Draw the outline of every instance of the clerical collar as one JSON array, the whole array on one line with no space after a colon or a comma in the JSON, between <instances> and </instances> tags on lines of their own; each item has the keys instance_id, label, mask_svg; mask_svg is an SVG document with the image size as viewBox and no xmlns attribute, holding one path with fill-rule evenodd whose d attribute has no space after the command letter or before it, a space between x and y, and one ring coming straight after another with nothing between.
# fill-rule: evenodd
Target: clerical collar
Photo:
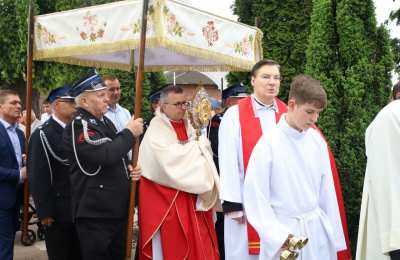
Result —
<instances>
[{"instance_id":1,"label":"clerical collar","mask_svg":"<svg viewBox=\"0 0 400 260\"><path fill-rule=\"evenodd\" d=\"M262 101L257 100L257 99L253 94L252 96L253 101L254 99L255 109L257 110L261 109L272 110L276 112L278 112L277 106L275 100L273 100L273 103L269 105L266 105L261 102Z\"/></svg>"},{"instance_id":2,"label":"clerical collar","mask_svg":"<svg viewBox=\"0 0 400 260\"><path fill-rule=\"evenodd\" d=\"M287 134L292 137L296 139L299 139L305 136L308 130L309 129L306 129L302 131L301 132L294 128L289 125L286 119L287 114L283 114L280 119L278 125L280 129Z\"/></svg>"},{"instance_id":3,"label":"clerical collar","mask_svg":"<svg viewBox=\"0 0 400 260\"><path fill-rule=\"evenodd\" d=\"M57 117L55 117L57 116L53 114L51 117L52 117L54 121L55 121L63 128L67 127L66 126L66 124Z\"/></svg>"}]
</instances>

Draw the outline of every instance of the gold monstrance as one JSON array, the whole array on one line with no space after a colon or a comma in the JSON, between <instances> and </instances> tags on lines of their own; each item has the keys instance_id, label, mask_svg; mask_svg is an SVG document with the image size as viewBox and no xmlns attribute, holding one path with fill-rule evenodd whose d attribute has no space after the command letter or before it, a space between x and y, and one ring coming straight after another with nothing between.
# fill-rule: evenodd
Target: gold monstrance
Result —
<instances>
[{"instance_id":1,"label":"gold monstrance","mask_svg":"<svg viewBox=\"0 0 400 260\"><path fill-rule=\"evenodd\" d=\"M198 140L201 134L202 129L207 127L211 118L212 114L211 113L212 109L208 94L204 88L200 86L196 90L193 98L189 103L188 112L190 121L193 127L196 131L196 140Z\"/></svg>"}]
</instances>

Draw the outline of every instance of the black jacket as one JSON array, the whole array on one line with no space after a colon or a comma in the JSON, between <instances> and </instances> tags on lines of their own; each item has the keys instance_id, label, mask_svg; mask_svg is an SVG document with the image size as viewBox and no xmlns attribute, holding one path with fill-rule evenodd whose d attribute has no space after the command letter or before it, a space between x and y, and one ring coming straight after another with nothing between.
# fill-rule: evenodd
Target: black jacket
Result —
<instances>
[{"instance_id":1,"label":"black jacket","mask_svg":"<svg viewBox=\"0 0 400 260\"><path fill-rule=\"evenodd\" d=\"M127 154L134 142L134 136L127 128L117 134L114 126L108 118L104 117L104 121L99 120L84 109L79 108L77 116L64 130L64 147L67 155L71 163L70 170L71 174L73 218L126 218L129 204L130 180L127 170L127 165L128 161ZM94 144L87 141L84 136L83 125L84 121L87 123L88 131L87 133L90 140L100 142L100 144ZM73 143L72 130L74 130L75 150L74 152Z\"/></svg>"},{"instance_id":2,"label":"black jacket","mask_svg":"<svg viewBox=\"0 0 400 260\"><path fill-rule=\"evenodd\" d=\"M16 154L11 141L5 128L1 122L0 124L0 209L4 210L13 209L17 206L17 208L19 203L17 200L17 190L19 186L19 179L20 171ZM24 154L25 144L25 140L23 132L17 128L16 130L18 137L20 145L21 153Z\"/></svg>"},{"instance_id":3,"label":"black jacket","mask_svg":"<svg viewBox=\"0 0 400 260\"><path fill-rule=\"evenodd\" d=\"M29 140L29 154L27 162L27 167L31 192L34 200L38 216L41 220L47 217L53 217L56 221L63 222L72 222L71 205L71 191L69 167L65 161L65 157L62 141L63 132L64 128L51 117L43 125L38 127ZM44 136L41 140L41 132Z\"/></svg>"}]
</instances>

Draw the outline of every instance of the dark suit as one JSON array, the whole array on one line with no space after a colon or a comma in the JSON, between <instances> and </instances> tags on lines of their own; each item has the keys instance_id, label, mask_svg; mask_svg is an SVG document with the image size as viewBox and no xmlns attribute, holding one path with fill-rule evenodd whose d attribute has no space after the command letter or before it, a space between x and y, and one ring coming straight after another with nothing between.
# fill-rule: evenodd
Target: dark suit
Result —
<instances>
[{"instance_id":1,"label":"dark suit","mask_svg":"<svg viewBox=\"0 0 400 260\"><path fill-rule=\"evenodd\" d=\"M55 221L50 227L46 227L46 245L48 256L50 260L80 260L79 240L73 222L71 204L71 190L69 169L68 162L64 162L65 158L62 141L63 132L64 128L51 117L31 135L29 142L29 155L27 163L27 167L31 192L34 200L38 216L42 220L51 216Z\"/></svg>"},{"instance_id":2,"label":"dark suit","mask_svg":"<svg viewBox=\"0 0 400 260\"><path fill-rule=\"evenodd\" d=\"M207 129L208 131L208 135L213 153L213 159L219 174L218 150L218 135L220 123L223 115L223 113L218 113L220 114L215 114L210 121L209 126ZM215 223L215 228L217 236L220 255L220 260L224 260L225 258L224 251L225 253L224 244L224 213L222 212L218 212L216 213L217 217L217 221Z\"/></svg>"},{"instance_id":3,"label":"dark suit","mask_svg":"<svg viewBox=\"0 0 400 260\"><path fill-rule=\"evenodd\" d=\"M134 142L134 137L129 130L125 129L117 134L114 126L108 118L104 117L104 123L85 110L79 108L77 117L64 130L64 142L66 151L71 164L71 176L73 212L81 245L83 259L88 260L94 259L99 260L124 259L125 249L125 235L129 202L130 180L127 168L128 159L127 155ZM83 122L87 122L89 142L85 138L83 131ZM73 136L75 141L75 152L73 146ZM77 156L81 167L80 167L76 158ZM71 134L74 129L74 135Z\"/></svg>"},{"instance_id":4,"label":"dark suit","mask_svg":"<svg viewBox=\"0 0 400 260\"><path fill-rule=\"evenodd\" d=\"M19 184L20 169L14 148L7 132L3 124L0 121L0 260L8 260L13 258L13 248L15 233L17 228L18 210L19 206L17 202L17 191ZM19 141L21 149L21 153L24 153L24 140L25 140L23 132L17 128L16 131Z\"/></svg>"}]
</instances>

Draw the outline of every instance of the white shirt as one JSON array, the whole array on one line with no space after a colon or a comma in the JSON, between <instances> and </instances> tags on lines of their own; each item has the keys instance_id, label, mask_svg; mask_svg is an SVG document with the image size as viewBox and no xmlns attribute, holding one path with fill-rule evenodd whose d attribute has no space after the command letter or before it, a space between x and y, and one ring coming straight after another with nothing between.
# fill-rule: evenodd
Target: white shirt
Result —
<instances>
[{"instance_id":1,"label":"white shirt","mask_svg":"<svg viewBox=\"0 0 400 260\"><path fill-rule=\"evenodd\" d=\"M110 107L107 108L107 111L105 115L108 118L112 121L118 132L119 132L125 128L128 122L131 117L131 115L129 111L118 104L116 104L116 108L114 109Z\"/></svg>"},{"instance_id":2,"label":"white shirt","mask_svg":"<svg viewBox=\"0 0 400 260\"><path fill-rule=\"evenodd\" d=\"M313 260L336 260L336 252L345 249L346 247L330 164L327 145L319 133L313 129L300 132L289 126L283 114L277 126L268 137L262 136L254 149L250 158L244 188L244 206L248 220L260 235L261 243L260 259L279 259L280 248L290 233L296 236L305 236L309 238L309 242L301 252L302 259Z\"/></svg>"},{"instance_id":3,"label":"white shirt","mask_svg":"<svg viewBox=\"0 0 400 260\"><path fill-rule=\"evenodd\" d=\"M56 115L53 114L52 116L53 120L54 120L63 128L67 127L66 126L66 123L65 123L59 119Z\"/></svg>"},{"instance_id":4,"label":"white shirt","mask_svg":"<svg viewBox=\"0 0 400 260\"><path fill-rule=\"evenodd\" d=\"M41 114L40 122L41 121L43 123L47 121L50 117L51 115L47 113L45 113Z\"/></svg>"},{"instance_id":5,"label":"white shirt","mask_svg":"<svg viewBox=\"0 0 400 260\"><path fill-rule=\"evenodd\" d=\"M21 168L23 167L22 155L23 151L21 151L21 146L20 141L17 134L16 129L18 126L18 124L11 124L1 118L0 117L0 122L5 128L12 144L14 149L15 155L20 169ZM21 173L20 175L20 183L24 181L23 180L21 177Z\"/></svg>"}]
</instances>

